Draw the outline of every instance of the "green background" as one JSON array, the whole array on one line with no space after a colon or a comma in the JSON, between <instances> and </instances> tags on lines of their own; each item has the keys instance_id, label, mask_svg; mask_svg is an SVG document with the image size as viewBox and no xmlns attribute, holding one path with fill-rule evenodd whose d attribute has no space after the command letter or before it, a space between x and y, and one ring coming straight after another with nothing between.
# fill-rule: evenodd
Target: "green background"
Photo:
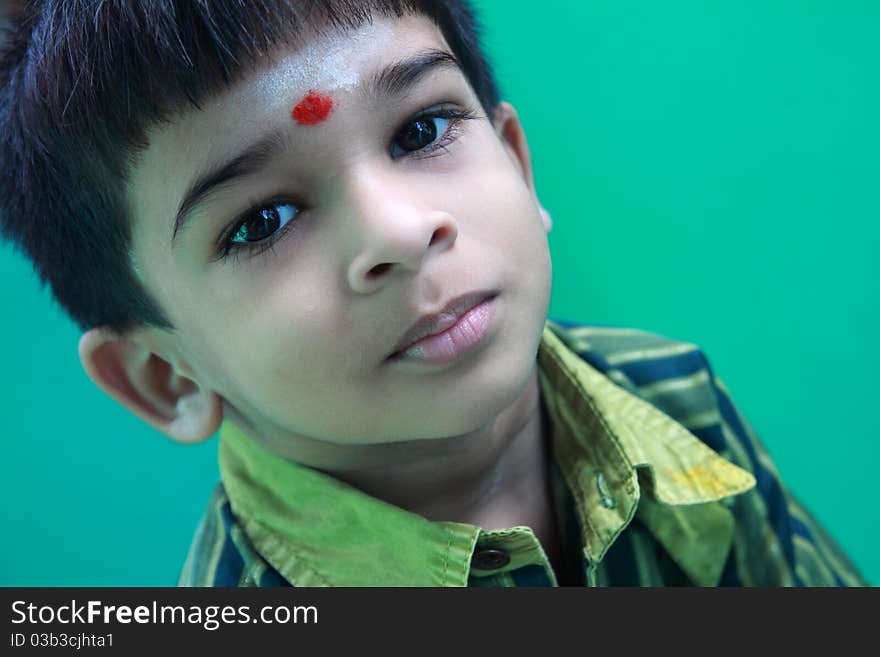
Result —
<instances>
[{"instance_id":1,"label":"green background","mask_svg":"<svg viewBox=\"0 0 880 657\"><path fill-rule=\"evenodd\" d=\"M877 461L880 456L876 418L878 267L880 152L880 5L873 1L601 2L511 2L479 1L505 97L519 108L532 148L539 195L556 220L550 241L555 265L551 317L642 328L701 345L745 414L766 444L786 483L838 540L873 585L880 582ZM81 372L76 353L78 332L40 288L28 265L7 246L0 247L0 300L5 371L0 398L0 472L3 585L172 585L217 475L215 440L193 448L174 445L105 397Z\"/></svg>"}]
</instances>

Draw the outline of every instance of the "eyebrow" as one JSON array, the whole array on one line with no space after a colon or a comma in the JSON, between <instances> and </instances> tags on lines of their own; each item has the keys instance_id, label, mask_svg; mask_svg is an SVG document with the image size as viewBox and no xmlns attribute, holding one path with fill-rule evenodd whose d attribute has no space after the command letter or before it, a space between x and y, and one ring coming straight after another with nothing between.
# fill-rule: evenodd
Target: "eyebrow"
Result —
<instances>
[{"instance_id":1,"label":"eyebrow","mask_svg":"<svg viewBox=\"0 0 880 657\"><path fill-rule=\"evenodd\" d=\"M289 128L272 130L226 161L212 166L195 177L185 193L176 214L171 241L173 245L179 232L186 228L197 206L206 201L214 192L243 178L254 176L291 145ZM362 90L366 96L375 99L405 97L427 75L441 69L461 69L456 58L448 51L430 49L408 59L390 64L369 78Z\"/></svg>"},{"instance_id":2,"label":"eyebrow","mask_svg":"<svg viewBox=\"0 0 880 657\"><path fill-rule=\"evenodd\" d=\"M461 70L458 61L451 53L441 50L430 49L424 51L409 59L389 65L373 76L366 86L367 95L374 98L397 97L405 96L422 78L438 69L456 69Z\"/></svg>"},{"instance_id":3,"label":"eyebrow","mask_svg":"<svg viewBox=\"0 0 880 657\"><path fill-rule=\"evenodd\" d=\"M290 144L284 130L274 130L251 144L238 154L222 164L213 166L198 176L185 193L176 215L172 237L172 244L176 238L178 232L185 228L196 206L205 201L212 193L236 180L254 175L264 167Z\"/></svg>"}]
</instances>

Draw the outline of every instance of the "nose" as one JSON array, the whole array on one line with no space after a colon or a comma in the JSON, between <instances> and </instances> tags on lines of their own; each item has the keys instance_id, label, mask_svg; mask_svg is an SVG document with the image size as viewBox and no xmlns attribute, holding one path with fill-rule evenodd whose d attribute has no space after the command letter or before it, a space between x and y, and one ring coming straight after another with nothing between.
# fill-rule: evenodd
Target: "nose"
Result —
<instances>
[{"instance_id":1,"label":"nose","mask_svg":"<svg viewBox=\"0 0 880 657\"><path fill-rule=\"evenodd\" d=\"M451 213L436 207L430 199L437 194L436 183L429 189L403 184L398 180L370 176L361 177L352 183L349 192L349 221L344 222L348 229L355 248L347 268L348 285L356 292L367 293L374 291L397 272L417 272L429 254L439 253L452 247L458 236L458 223Z\"/></svg>"}]
</instances>

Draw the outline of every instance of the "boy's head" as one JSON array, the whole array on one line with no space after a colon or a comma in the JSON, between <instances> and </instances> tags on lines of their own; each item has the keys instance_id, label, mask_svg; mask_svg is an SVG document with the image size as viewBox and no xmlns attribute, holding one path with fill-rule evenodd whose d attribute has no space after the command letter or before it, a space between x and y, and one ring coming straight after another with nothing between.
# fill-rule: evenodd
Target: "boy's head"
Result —
<instances>
[{"instance_id":1,"label":"boy's head","mask_svg":"<svg viewBox=\"0 0 880 657\"><path fill-rule=\"evenodd\" d=\"M459 435L486 423L519 394L532 371L549 300L551 262L545 236L551 224L534 193L528 148L514 109L500 101L475 35L473 13L461 2L142 2L37 2L23 19L4 63L0 197L4 231L28 252L62 304L86 332L79 348L85 368L100 387L141 417L174 438L191 441L211 436L225 414L280 452L289 436L321 442L366 444ZM478 348L444 365L389 358L408 327L455 297L472 291L494 295L491 329Z\"/></svg>"}]
</instances>

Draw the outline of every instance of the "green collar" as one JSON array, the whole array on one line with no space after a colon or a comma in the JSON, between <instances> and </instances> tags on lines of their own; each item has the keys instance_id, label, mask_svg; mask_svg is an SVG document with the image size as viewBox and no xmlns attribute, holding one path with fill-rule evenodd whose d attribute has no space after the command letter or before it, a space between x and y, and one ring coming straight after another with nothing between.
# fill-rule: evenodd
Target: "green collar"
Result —
<instances>
[{"instance_id":1,"label":"green collar","mask_svg":"<svg viewBox=\"0 0 880 657\"><path fill-rule=\"evenodd\" d=\"M733 518L720 499L747 491L756 483L750 474L720 457L680 425L648 403L617 386L570 350L547 322L537 357L542 397L550 422L554 457L574 497L587 563L593 568L636 514L694 583L710 586L718 581L732 539ZM473 525L450 522L434 522L365 494L329 476L273 455L227 420L220 431L220 473L234 513L257 551L284 577L300 586L467 586L473 549L484 531Z\"/></svg>"},{"instance_id":2,"label":"green collar","mask_svg":"<svg viewBox=\"0 0 880 657\"><path fill-rule=\"evenodd\" d=\"M595 566L636 514L684 571L697 585L717 585L732 538L733 516L719 500L752 489L756 482L751 474L725 460L679 424L647 402L622 389L571 351L549 327L545 327L539 354L539 376L544 401L551 419L554 454L575 501L583 533L584 552L589 564Z\"/></svg>"}]
</instances>

